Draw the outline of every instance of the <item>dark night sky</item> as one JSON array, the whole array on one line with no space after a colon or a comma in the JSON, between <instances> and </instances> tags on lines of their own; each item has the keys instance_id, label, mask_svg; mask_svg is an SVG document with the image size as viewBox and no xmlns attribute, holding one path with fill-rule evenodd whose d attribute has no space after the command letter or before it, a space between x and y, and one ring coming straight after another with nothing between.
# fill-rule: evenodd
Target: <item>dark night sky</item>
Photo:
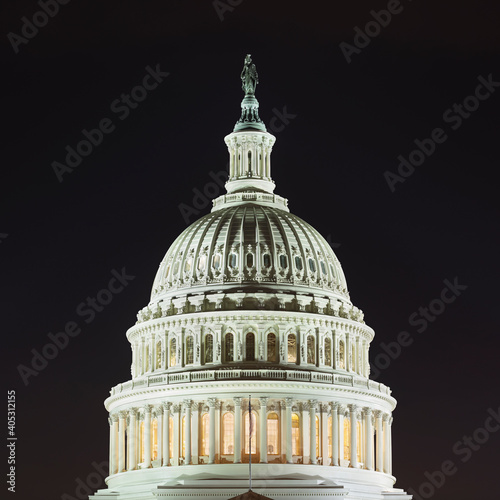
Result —
<instances>
[{"instance_id":1,"label":"dark night sky","mask_svg":"<svg viewBox=\"0 0 500 500\"><path fill-rule=\"evenodd\" d=\"M500 87L454 129L444 113L474 93L480 76L500 82L498 8L493 2L403 1L403 10L347 64L338 44L353 43L354 28L373 20L369 10L386 9L387 1L344 3L244 0L220 20L211 2L110 1L102 2L70 2L15 54L6 34L21 33L23 15L31 19L40 8L35 1L12 1L1 13L3 155L0 234L0 259L5 389L17 390L17 498L59 499L64 493L75 496L77 478L85 479L92 470L91 462L108 459L108 424L103 402L111 387L130 378L130 348L124 332L135 323L136 312L147 303L158 264L177 235L187 226L178 205L193 203L193 188L203 189L211 179L207 173L224 170L228 154L223 139L237 121L242 96L239 77L245 54L251 52L261 78L257 91L262 119L269 125L275 109L294 115L277 135L272 167L277 193L288 198L290 209L340 246L335 249L346 274L353 302L364 311L366 321L376 332L370 355L372 361L404 330L415 340L377 378L391 387L398 402L393 425L393 468L398 488L417 488L448 459L456 463L457 470L433 496L443 499L495 498L500 433L491 433L477 451L459 456L452 451L456 443L485 425L489 409L497 411L500 404L497 367L498 333L498 150ZM51 333L62 331L68 321L77 321L82 332L25 386L18 373L19 364L30 365L32 348L41 351ZM387 171L397 172L399 154L406 158L437 126L444 129L448 138L392 193L383 175ZM50 164L64 161L66 145L74 146L105 117L116 127L61 183ZM88 324L76 312L78 305L107 286L113 269L123 269L136 278ZM171 74L122 120L109 106L142 81L148 65ZM440 296L446 278L468 288L420 333L408 317Z\"/></svg>"}]
</instances>

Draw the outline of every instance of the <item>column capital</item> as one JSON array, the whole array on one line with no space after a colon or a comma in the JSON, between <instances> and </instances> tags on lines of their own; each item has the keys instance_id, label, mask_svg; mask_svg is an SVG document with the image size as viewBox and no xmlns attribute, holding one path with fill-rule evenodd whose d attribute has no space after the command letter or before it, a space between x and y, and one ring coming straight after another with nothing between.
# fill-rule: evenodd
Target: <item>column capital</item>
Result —
<instances>
[{"instance_id":1,"label":"column capital","mask_svg":"<svg viewBox=\"0 0 500 500\"><path fill-rule=\"evenodd\" d=\"M338 410L339 404L340 403L335 402L331 402L329 403L333 412Z\"/></svg>"},{"instance_id":2,"label":"column capital","mask_svg":"<svg viewBox=\"0 0 500 500\"><path fill-rule=\"evenodd\" d=\"M285 398L285 405L287 408L291 408L293 405L293 400L294 402L293 398L289 397Z\"/></svg>"},{"instance_id":3,"label":"column capital","mask_svg":"<svg viewBox=\"0 0 500 500\"><path fill-rule=\"evenodd\" d=\"M153 407L154 406L150 404L146 404L145 406L144 404L144 409L145 413L151 413Z\"/></svg>"},{"instance_id":4,"label":"column capital","mask_svg":"<svg viewBox=\"0 0 500 500\"><path fill-rule=\"evenodd\" d=\"M386 413L383 413L382 418L384 422L388 422L390 418L390 415Z\"/></svg>"},{"instance_id":5,"label":"column capital","mask_svg":"<svg viewBox=\"0 0 500 500\"><path fill-rule=\"evenodd\" d=\"M368 417L370 417L372 415L373 411L370 407L367 407L363 408L363 413Z\"/></svg>"},{"instance_id":6,"label":"column capital","mask_svg":"<svg viewBox=\"0 0 500 500\"><path fill-rule=\"evenodd\" d=\"M374 410L373 413L375 417L376 418L378 418L376 419L382 418L383 412L379 410Z\"/></svg>"},{"instance_id":7,"label":"column capital","mask_svg":"<svg viewBox=\"0 0 500 500\"><path fill-rule=\"evenodd\" d=\"M338 414L341 415L345 415L345 414L347 410L347 406L343 404L338 404Z\"/></svg>"},{"instance_id":8,"label":"column capital","mask_svg":"<svg viewBox=\"0 0 500 500\"><path fill-rule=\"evenodd\" d=\"M233 399L235 406L241 406L242 401L242 397L233 397Z\"/></svg>"},{"instance_id":9,"label":"column capital","mask_svg":"<svg viewBox=\"0 0 500 500\"><path fill-rule=\"evenodd\" d=\"M110 417L109 416L108 421L109 425L112 426L113 424L113 419Z\"/></svg>"},{"instance_id":10,"label":"column capital","mask_svg":"<svg viewBox=\"0 0 500 500\"><path fill-rule=\"evenodd\" d=\"M173 407L173 412L175 413L179 413L181 410L181 405L179 404L174 404Z\"/></svg>"},{"instance_id":11,"label":"column capital","mask_svg":"<svg viewBox=\"0 0 500 500\"><path fill-rule=\"evenodd\" d=\"M172 404L171 402L163 402L162 404L164 412L169 412L171 408Z\"/></svg>"},{"instance_id":12,"label":"column capital","mask_svg":"<svg viewBox=\"0 0 500 500\"><path fill-rule=\"evenodd\" d=\"M117 412L113 413L110 416L113 422L118 422L119 418L119 416Z\"/></svg>"},{"instance_id":13,"label":"column capital","mask_svg":"<svg viewBox=\"0 0 500 500\"><path fill-rule=\"evenodd\" d=\"M164 405L160 404L154 407L154 411L157 417L161 415L163 415L163 406Z\"/></svg>"},{"instance_id":14,"label":"column capital","mask_svg":"<svg viewBox=\"0 0 500 500\"><path fill-rule=\"evenodd\" d=\"M330 405L327 403L321 403L320 406L320 412L323 413L328 413L330 409Z\"/></svg>"},{"instance_id":15,"label":"column capital","mask_svg":"<svg viewBox=\"0 0 500 500\"><path fill-rule=\"evenodd\" d=\"M126 419L127 415L127 411L123 410L122 410L120 411L119 412L119 419Z\"/></svg>"},{"instance_id":16,"label":"column capital","mask_svg":"<svg viewBox=\"0 0 500 500\"><path fill-rule=\"evenodd\" d=\"M185 409L187 409L191 410L193 402L194 401L190 399L186 399L184 400L183 401L183 405Z\"/></svg>"},{"instance_id":17,"label":"column capital","mask_svg":"<svg viewBox=\"0 0 500 500\"><path fill-rule=\"evenodd\" d=\"M215 398L208 398L207 400L209 407L214 408L215 408L217 401L217 399Z\"/></svg>"},{"instance_id":18,"label":"column capital","mask_svg":"<svg viewBox=\"0 0 500 500\"><path fill-rule=\"evenodd\" d=\"M261 403L261 408L265 408L267 405L267 401L270 399L267 397L259 397L260 405Z\"/></svg>"},{"instance_id":19,"label":"column capital","mask_svg":"<svg viewBox=\"0 0 500 500\"><path fill-rule=\"evenodd\" d=\"M348 405L348 406L351 413L356 413L358 409L359 411L359 406L354 404L352 404Z\"/></svg>"}]
</instances>

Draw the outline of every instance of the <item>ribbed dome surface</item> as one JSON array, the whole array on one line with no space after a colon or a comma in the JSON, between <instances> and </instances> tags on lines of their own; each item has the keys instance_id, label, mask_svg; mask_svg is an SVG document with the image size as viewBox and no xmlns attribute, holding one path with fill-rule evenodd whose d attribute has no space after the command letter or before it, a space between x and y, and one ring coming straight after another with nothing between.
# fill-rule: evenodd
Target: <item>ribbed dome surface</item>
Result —
<instances>
[{"instance_id":1,"label":"ribbed dome surface","mask_svg":"<svg viewBox=\"0 0 500 500\"><path fill-rule=\"evenodd\" d=\"M348 300L347 284L340 263L326 240L308 223L284 210L252 203L247 203L217 210L201 218L186 229L174 242L161 263L153 285L151 300L156 301L189 288L195 293L210 285L211 291L223 291L239 284L254 285L266 289L274 288L285 289L289 286L320 289Z\"/></svg>"}]
</instances>

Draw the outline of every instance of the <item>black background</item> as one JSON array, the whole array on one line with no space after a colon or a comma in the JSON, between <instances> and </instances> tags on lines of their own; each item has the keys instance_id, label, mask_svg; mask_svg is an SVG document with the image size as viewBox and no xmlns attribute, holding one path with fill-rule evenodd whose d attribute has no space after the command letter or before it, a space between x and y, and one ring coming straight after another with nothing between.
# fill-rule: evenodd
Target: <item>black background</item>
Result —
<instances>
[{"instance_id":1,"label":"black background","mask_svg":"<svg viewBox=\"0 0 500 500\"><path fill-rule=\"evenodd\" d=\"M370 10L386 9L387 2L305 2L244 0L220 18L211 2L133 1L70 2L15 54L6 34L21 33L23 15L30 19L40 9L35 1L16 1L2 7L2 197L0 253L3 346L6 389L17 390L17 498L60 498L65 493L76 497L77 477L85 481L93 462L108 459L108 424L103 402L111 387L130 378L130 347L124 333L136 321L136 312L146 304L157 267L172 241L187 226L178 205L193 205L193 188L203 190L210 180L208 173L225 169L228 153L222 138L233 130L242 97L239 77L245 53L251 53L261 78L257 91L263 121L269 125L274 108L296 115L276 136L272 167L277 193L288 198L291 211L306 220L332 241L346 274L353 302L365 312L366 322L377 331L369 354L372 362L381 351L380 343L394 341L400 331L409 331L414 341L378 378L391 387L398 402L393 425L393 469L399 488L416 488L446 460L453 460L458 469L433 496L446 499L496 498L499 434L493 433L465 463L452 450L455 443L484 425L489 409L498 410L498 181L499 89L453 131L443 120L444 111L473 93L480 75L500 82L498 8L493 2L404 1L403 10L347 64L338 44L353 43L354 29L372 20ZM25 387L18 373L19 364L31 365L32 349L42 350L48 334L63 330L67 321L77 321L83 331ZM108 116L117 128L60 183L50 163L64 161L66 145L77 146L84 128L91 129ZM383 175L385 171L397 172L397 155L407 156L435 127L444 127L449 138L392 193ZM124 268L136 278L88 325L76 312L77 306L106 286L113 270ZM444 280L455 278L468 289L420 334L407 320L412 313L440 296ZM147 65L171 74L122 121L109 105L143 81Z\"/></svg>"}]
</instances>

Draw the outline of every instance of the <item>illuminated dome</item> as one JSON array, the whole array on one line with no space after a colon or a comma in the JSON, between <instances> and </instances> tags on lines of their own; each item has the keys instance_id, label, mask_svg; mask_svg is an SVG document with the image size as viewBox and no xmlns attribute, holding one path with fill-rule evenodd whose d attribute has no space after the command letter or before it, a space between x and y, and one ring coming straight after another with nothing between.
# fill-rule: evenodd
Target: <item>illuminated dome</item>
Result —
<instances>
[{"instance_id":1,"label":"illuminated dome","mask_svg":"<svg viewBox=\"0 0 500 500\"><path fill-rule=\"evenodd\" d=\"M105 402L110 424L110 472L105 489L90 497L95 500L200 499L225 500L248 492L249 463L253 463L253 488L259 495L282 500L344 500L411 500L403 490L393 488L391 429L395 401L388 386L370 379L369 348L375 333L363 320L363 313L351 303L341 265L328 243L313 227L289 211L286 199L274 193L275 185L271 177L271 153L275 140L259 118L255 87L258 75L248 55L241 76L245 95L240 119L225 140L229 153L229 176L226 186L227 193L214 200L212 211L187 228L172 244L158 268L149 303L137 313L137 322L126 333L132 350L131 378L113 387Z\"/></svg>"}]
</instances>

